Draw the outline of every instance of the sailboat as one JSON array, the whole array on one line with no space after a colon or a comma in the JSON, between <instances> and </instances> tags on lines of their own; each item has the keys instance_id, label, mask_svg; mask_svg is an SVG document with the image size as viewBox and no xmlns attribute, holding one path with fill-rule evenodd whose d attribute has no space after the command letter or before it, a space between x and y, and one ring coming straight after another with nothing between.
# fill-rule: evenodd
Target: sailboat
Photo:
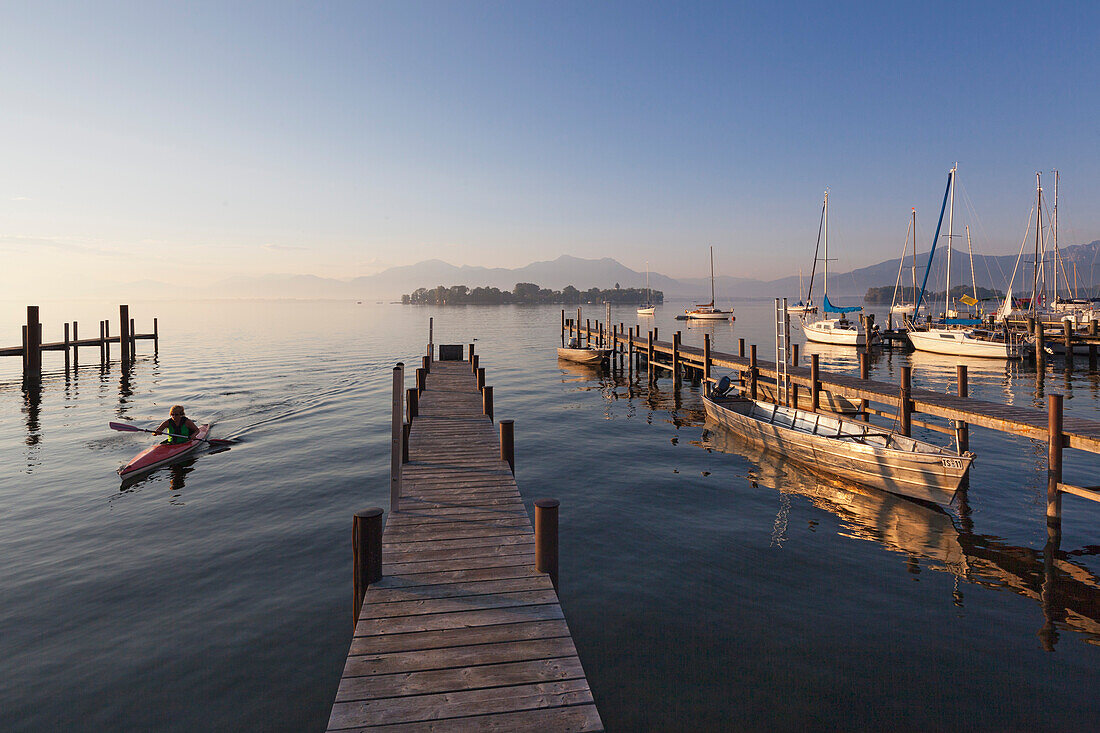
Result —
<instances>
[{"instance_id":1,"label":"sailboat","mask_svg":"<svg viewBox=\"0 0 1100 733\"><path fill-rule=\"evenodd\" d=\"M890 313L906 316L912 316L916 311L915 303L917 290L916 279L916 217L915 208L912 208L912 216L899 264L899 271L891 306ZM912 235L913 248L912 285L913 302L905 302L904 290L901 285L905 255ZM902 303L898 299L899 289L902 291Z\"/></svg>"},{"instance_id":2,"label":"sailboat","mask_svg":"<svg viewBox=\"0 0 1100 733\"><path fill-rule=\"evenodd\" d=\"M846 314L861 310L860 306L845 307L835 306L830 302L827 291L828 277L828 191L825 191L821 224L819 228L819 244L821 243L820 232L824 231L824 265L823 282L824 293L822 306L824 318L814 321L802 320L803 331L807 339L813 342L839 345L866 346L869 342L868 336L861 322L853 323L847 320ZM840 318L827 318L830 313L838 314ZM810 289L810 295L812 298L813 277L812 271ZM815 248L814 271L818 260Z\"/></svg>"},{"instance_id":3,"label":"sailboat","mask_svg":"<svg viewBox=\"0 0 1100 733\"><path fill-rule=\"evenodd\" d=\"M706 304L697 304L694 309L684 311L687 319L715 320L729 320L733 314L733 309L725 311L715 307L714 275L713 258L713 246L710 247L711 285L712 297L710 302Z\"/></svg>"},{"instance_id":4,"label":"sailboat","mask_svg":"<svg viewBox=\"0 0 1100 733\"><path fill-rule=\"evenodd\" d=\"M655 306L651 301L649 281L649 264L647 260L646 265L647 269L646 276L646 301L638 307L636 311L638 315L655 315Z\"/></svg>"},{"instance_id":5,"label":"sailboat","mask_svg":"<svg viewBox=\"0 0 1100 733\"><path fill-rule=\"evenodd\" d=\"M803 274L800 267L799 276L799 285L800 299L798 303L793 305L788 305L788 313L801 314L816 313L818 308L810 302L806 302L803 297Z\"/></svg>"},{"instance_id":6,"label":"sailboat","mask_svg":"<svg viewBox=\"0 0 1100 733\"><path fill-rule=\"evenodd\" d=\"M918 350L948 355L999 358L1019 358L1023 355L1024 344L1012 339L1005 329L999 332L979 328L983 322L979 319L957 318L958 314L951 309L950 292L951 257L953 230L954 189L957 164L950 168L947 185L923 283L915 305L918 312L921 306L943 220L944 211L949 201L947 278L945 293L944 319L939 324L932 324L925 330L910 330L908 336L911 343Z\"/></svg>"}]
</instances>

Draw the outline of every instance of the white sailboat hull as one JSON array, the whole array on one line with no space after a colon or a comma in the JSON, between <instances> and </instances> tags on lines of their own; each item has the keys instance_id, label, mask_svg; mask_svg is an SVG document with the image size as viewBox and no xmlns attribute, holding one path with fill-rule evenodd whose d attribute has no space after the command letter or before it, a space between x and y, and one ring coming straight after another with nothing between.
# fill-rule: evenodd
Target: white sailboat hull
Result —
<instances>
[{"instance_id":1,"label":"white sailboat hull","mask_svg":"<svg viewBox=\"0 0 1100 733\"><path fill-rule=\"evenodd\" d=\"M692 311L686 311L686 315L689 319L706 320L728 320L732 315L734 311L709 310L705 311L697 310Z\"/></svg>"},{"instance_id":2,"label":"white sailboat hull","mask_svg":"<svg viewBox=\"0 0 1100 733\"><path fill-rule=\"evenodd\" d=\"M909 331L908 337L915 349L934 353L958 356L1011 359L1021 358L1024 353L1024 344L1001 341L994 341L975 338L969 330L936 328L925 331Z\"/></svg>"},{"instance_id":3,"label":"white sailboat hull","mask_svg":"<svg viewBox=\"0 0 1100 733\"><path fill-rule=\"evenodd\" d=\"M824 319L803 324L803 330L807 339L814 342L827 344L857 346L867 346L867 335L861 326L854 324L850 327L841 326L839 319Z\"/></svg>"},{"instance_id":4,"label":"white sailboat hull","mask_svg":"<svg viewBox=\"0 0 1100 733\"><path fill-rule=\"evenodd\" d=\"M639 307L636 311L638 315L655 315L655 306L650 307Z\"/></svg>"}]
</instances>

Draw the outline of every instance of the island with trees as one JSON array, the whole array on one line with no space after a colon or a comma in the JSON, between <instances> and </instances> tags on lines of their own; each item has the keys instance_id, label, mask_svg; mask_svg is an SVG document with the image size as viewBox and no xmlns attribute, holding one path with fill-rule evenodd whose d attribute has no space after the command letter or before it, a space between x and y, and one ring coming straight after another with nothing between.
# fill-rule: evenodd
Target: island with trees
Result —
<instances>
[{"instance_id":1,"label":"island with trees","mask_svg":"<svg viewBox=\"0 0 1100 733\"><path fill-rule=\"evenodd\" d=\"M621 288L617 282L614 289L591 288L582 292L570 284L560 291L540 287L533 283L517 283L512 291L503 291L494 287L477 287L472 289L465 285L446 287L441 285L434 288L420 288L410 294L402 295L402 304L435 305L563 304L567 305L611 303L621 305L641 304L646 298L647 291L643 288ZM651 302L655 304L663 303L663 292L658 290L650 290L648 294Z\"/></svg>"}]
</instances>

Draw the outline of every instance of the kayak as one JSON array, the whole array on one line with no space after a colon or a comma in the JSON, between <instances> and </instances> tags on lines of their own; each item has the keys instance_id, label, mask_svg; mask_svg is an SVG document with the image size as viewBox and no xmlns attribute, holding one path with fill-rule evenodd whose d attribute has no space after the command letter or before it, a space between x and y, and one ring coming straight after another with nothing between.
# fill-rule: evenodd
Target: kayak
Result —
<instances>
[{"instance_id":1,"label":"kayak","mask_svg":"<svg viewBox=\"0 0 1100 733\"><path fill-rule=\"evenodd\" d=\"M210 429L210 425L202 425L194 436L197 437L184 443L170 444L158 443L145 449L125 465L118 469L119 476L124 478L155 469L182 458L190 454L203 444L202 439L206 438Z\"/></svg>"}]
</instances>

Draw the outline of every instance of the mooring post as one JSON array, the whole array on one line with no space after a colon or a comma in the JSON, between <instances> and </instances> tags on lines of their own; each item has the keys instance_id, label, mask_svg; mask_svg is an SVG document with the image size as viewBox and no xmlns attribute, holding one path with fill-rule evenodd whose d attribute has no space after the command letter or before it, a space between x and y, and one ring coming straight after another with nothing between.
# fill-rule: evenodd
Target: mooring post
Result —
<instances>
[{"instance_id":1,"label":"mooring post","mask_svg":"<svg viewBox=\"0 0 1100 733\"><path fill-rule=\"evenodd\" d=\"M500 448L500 457L507 462L513 475L515 475L514 434L514 420L510 419L502 419L499 424Z\"/></svg>"},{"instance_id":2,"label":"mooring post","mask_svg":"<svg viewBox=\"0 0 1100 733\"><path fill-rule=\"evenodd\" d=\"M408 420L403 423L402 452L402 463L405 464L409 463L409 454L410 448L409 444L411 433L411 424Z\"/></svg>"},{"instance_id":3,"label":"mooring post","mask_svg":"<svg viewBox=\"0 0 1100 733\"><path fill-rule=\"evenodd\" d=\"M657 327L654 327L653 332L653 338L654 342L659 341L659 331Z\"/></svg>"},{"instance_id":4,"label":"mooring post","mask_svg":"<svg viewBox=\"0 0 1100 733\"><path fill-rule=\"evenodd\" d=\"M36 379L40 377L42 360L41 351L41 330L39 306L30 304L27 308L27 332L24 350L24 377L30 377Z\"/></svg>"},{"instance_id":5,"label":"mooring post","mask_svg":"<svg viewBox=\"0 0 1100 733\"><path fill-rule=\"evenodd\" d=\"M1071 321L1063 320L1063 336L1065 344L1065 365L1067 370L1072 371L1074 367L1073 360L1074 360L1073 329Z\"/></svg>"},{"instance_id":6,"label":"mooring post","mask_svg":"<svg viewBox=\"0 0 1100 733\"><path fill-rule=\"evenodd\" d=\"M547 498L535 500L535 519L536 571L549 575L555 591L559 591L559 572L558 513L560 502L556 499Z\"/></svg>"},{"instance_id":7,"label":"mooring post","mask_svg":"<svg viewBox=\"0 0 1100 733\"><path fill-rule=\"evenodd\" d=\"M966 421L956 421L957 439L959 452L963 453L969 450L969 427ZM957 364L958 397L962 398L968 398L968 367L964 364Z\"/></svg>"},{"instance_id":8,"label":"mooring post","mask_svg":"<svg viewBox=\"0 0 1100 733\"><path fill-rule=\"evenodd\" d=\"M101 320L99 323L99 344L100 348L101 364L105 363L108 357L107 350L107 344L106 340L107 336L105 325L105 322Z\"/></svg>"},{"instance_id":9,"label":"mooring post","mask_svg":"<svg viewBox=\"0 0 1100 733\"><path fill-rule=\"evenodd\" d=\"M471 369L472 373L476 374L479 367L479 359L480 355L476 354L472 357L471 364Z\"/></svg>"},{"instance_id":10,"label":"mooring post","mask_svg":"<svg viewBox=\"0 0 1100 733\"><path fill-rule=\"evenodd\" d=\"M422 356L422 367L426 375L430 373L431 369L432 358L429 356Z\"/></svg>"},{"instance_id":11,"label":"mooring post","mask_svg":"<svg viewBox=\"0 0 1100 733\"><path fill-rule=\"evenodd\" d=\"M672 367L674 388L680 387L680 361L679 352L681 335L681 331L676 331L673 336L672 347Z\"/></svg>"},{"instance_id":12,"label":"mooring post","mask_svg":"<svg viewBox=\"0 0 1100 733\"><path fill-rule=\"evenodd\" d=\"M120 330L119 335L120 355L120 359L124 364L128 364L131 358L129 351L129 330L130 322L128 305L119 305Z\"/></svg>"},{"instance_id":13,"label":"mooring post","mask_svg":"<svg viewBox=\"0 0 1100 733\"><path fill-rule=\"evenodd\" d=\"M810 381L811 411L816 412L820 409L819 354L815 353L811 355L810 372L811 370Z\"/></svg>"},{"instance_id":14,"label":"mooring post","mask_svg":"<svg viewBox=\"0 0 1100 733\"><path fill-rule=\"evenodd\" d=\"M74 368L78 367L79 361L78 356L79 352L79 348L78 344L79 340L78 329L78 321L72 321L72 338L73 344L72 348L73 364Z\"/></svg>"},{"instance_id":15,"label":"mooring post","mask_svg":"<svg viewBox=\"0 0 1100 733\"><path fill-rule=\"evenodd\" d=\"M912 368L904 365L901 369L901 379L899 401L899 411L900 433L906 436L910 436L911 432L911 419L912 405L910 397L911 391L911 374Z\"/></svg>"},{"instance_id":16,"label":"mooring post","mask_svg":"<svg viewBox=\"0 0 1100 733\"><path fill-rule=\"evenodd\" d=\"M738 338L738 349L739 357L744 358L745 356L745 338Z\"/></svg>"},{"instance_id":17,"label":"mooring post","mask_svg":"<svg viewBox=\"0 0 1100 733\"><path fill-rule=\"evenodd\" d=\"M1045 331L1043 325L1042 319L1038 318L1035 322L1035 355L1036 363L1040 369L1045 363Z\"/></svg>"},{"instance_id":18,"label":"mooring post","mask_svg":"<svg viewBox=\"0 0 1100 733\"><path fill-rule=\"evenodd\" d=\"M476 374L476 381L477 389L480 391L484 390L485 386L485 368L481 368L479 367Z\"/></svg>"},{"instance_id":19,"label":"mooring post","mask_svg":"<svg viewBox=\"0 0 1100 733\"><path fill-rule=\"evenodd\" d=\"M483 413L489 417L492 422L493 418L493 387L487 385L482 388L483 406Z\"/></svg>"},{"instance_id":20,"label":"mooring post","mask_svg":"<svg viewBox=\"0 0 1100 733\"><path fill-rule=\"evenodd\" d=\"M711 345L710 334L704 334L703 357L703 375L705 384L709 384L711 377Z\"/></svg>"},{"instance_id":21,"label":"mooring post","mask_svg":"<svg viewBox=\"0 0 1100 733\"><path fill-rule=\"evenodd\" d=\"M390 505L391 513L398 512L401 492L402 465L403 421L402 399L404 391L404 362L399 362L393 369L392 409L391 418L391 462Z\"/></svg>"},{"instance_id":22,"label":"mooring post","mask_svg":"<svg viewBox=\"0 0 1100 733\"><path fill-rule=\"evenodd\" d=\"M110 342L111 338L110 333L110 324L109 320L103 320L104 334L104 346L106 359L109 363L110 360Z\"/></svg>"},{"instance_id":23,"label":"mooring post","mask_svg":"<svg viewBox=\"0 0 1100 733\"><path fill-rule=\"evenodd\" d=\"M800 360L800 345L795 342L792 349L792 366L799 366Z\"/></svg>"},{"instance_id":24,"label":"mooring post","mask_svg":"<svg viewBox=\"0 0 1100 733\"><path fill-rule=\"evenodd\" d=\"M627 355L628 373L632 374L635 366L634 362L635 356L634 340L636 327L631 327L628 331Z\"/></svg>"},{"instance_id":25,"label":"mooring post","mask_svg":"<svg viewBox=\"0 0 1100 733\"><path fill-rule=\"evenodd\" d=\"M750 348L750 357L749 380L750 397L755 400L757 396L758 366L757 368L757 349L754 343Z\"/></svg>"},{"instance_id":26,"label":"mooring post","mask_svg":"<svg viewBox=\"0 0 1100 733\"><path fill-rule=\"evenodd\" d=\"M560 330L561 342L561 346L564 347L566 335L565 337L566 326L565 311L563 308L561 311L561 326Z\"/></svg>"},{"instance_id":27,"label":"mooring post","mask_svg":"<svg viewBox=\"0 0 1100 733\"><path fill-rule=\"evenodd\" d=\"M654 376L654 367L653 363L654 359L654 330L650 330L648 333L647 349L646 353L647 363L647 374L648 380L652 383Z\"/></svg>"},{"instance_id":28,"label":"mooring post","mask_svg":"<svg viewBox=\"0 0 1100 733\"><path fill-rule=\"evenodd\" d=\"M154 351L156 354L159 350L159 334L158 319L154 316L153 323L153 331ZM75 321L74 323L74 340L75 338Z\"/></svg>"},{"instance_id":29,"label":"mooring post","mask_svg":"<svg viewBox=\"0 0 1100 733\"><path fill-rule=\"evenodd\" d=\"M434 349L434 317L429 317L429 328L428 353L430 358Z\"/></svg>"},{"instance_id":30,"label":"mooring post","mask_svg":"<svg viewBox=\"0 0 1100 733\"><path fill-rule=\"evenodd\" d=\"M414 373L415 375L415 390L419 393L423 393L426 388L426 373L423 367L416 369Z\"/></svg>"},{"instance_id":31,"label":"mooring post","mask_svg":"<svg viewBox=\"0 0 1100 733\"><path fill-rule=\"evenodd\" d=\"M591 346L591 319L585 319L585 333L584 335L585 345Z\"/></svg>"},{"instance_id":32,"label":"mooring post","mask_svg":"<svg viewBox=\"0 0 1100 733\"><path fill-rule=\"evenodd\" d=\"M1089 343L1088 348L1089 370L1093 372L1097 372L1097 345L1094 343ZM1091 319L1089 327L1089 335L1095 338L1098 334L1098 319Z\"/></svg>"},{"instance_id":33,"label":"mooring post","mask_svg":"<svg viewBox=\"0 0 1100 733\"><path fill-rule=\"evenodd\" d=\"M353 521L353 632L360 615L366 590L369 584L379 582L382 577L382 559L383 509L376 507L372 507L355 513Z\"/></svg>"},{"instance_id":34,"label":"mooring post","mask_svg":"<svg viewBox=\"0 0 1100 733\"><path fill-rule=\"evenodd\" d=\"M70 350L70 324L66 322L63 329L64 335L64 347L65 345L64 354L65 368L67 372L71 366Z\"/></svg>"},{"instance_id":35,"label":"mooring post","mask_svg":"<svg viewBox=\"0 0 1100 733\"><path fill-rule=\"evenodd\" d=\"M132 317L130 320L129 339L130 358L132 362L136 357L136 340L135 321Z\"/></svg>"},{"instance_id":36,"label":"mooring post","mask_svg":"<svg viewBox=\"0 0 1100 733\"><path fill-rule=\"evenodd\" d=\"M25 377L28 370L28 330L27 325L23 324L22 327L22 339L21 343L22 357L22 371Z\"/></svg>"},{"instance_id":37,"label":"mooring post","mask_svg":"<svg viewBox=\"0 0 1100 733\"><path fill-rule=\"evenodd\" d=\"M468 358L471 363L473 362L475 355L475 343L469 343L468 348Z\"/></svg>"},{"instance_id":38,"label":"mooring post","mask_svg":"<svg viewBox=\"0 0 1100 733\"><path fill-rule=\"evenodd\" d=\"M408 388L406 391L406 416L407 420L410 424L413 419L418 416L418 398L420 391L416 388Z\"/></svg>"},{"instance_id":39,"label":"mooring post","mask_svg":"<svg viewBox=\"0 0 1100 733\"><path fill-rule=\"evenodd\" d=\"M1047 507L1046 511L1047 519L1048 539L1059 541L1061 532L1061 498L1060 485L1062 481L1063 437L1063 394L1049 394L1048 399L1048 468Z\"/></svg>"},{"instance_id":40,"label":"mooring post","mask_svg":"<svg viewBox=\"0 0 1100 733\"><path fill-rule=\"evenodd\" d=\"M869 353L866 351L859 351L859 357L860 379L866 381L869 377ZM860 399L860 410L863 422L869 422L869 416L867 412L868 404L868 399Z\"/></svg>"}]
</instances>

